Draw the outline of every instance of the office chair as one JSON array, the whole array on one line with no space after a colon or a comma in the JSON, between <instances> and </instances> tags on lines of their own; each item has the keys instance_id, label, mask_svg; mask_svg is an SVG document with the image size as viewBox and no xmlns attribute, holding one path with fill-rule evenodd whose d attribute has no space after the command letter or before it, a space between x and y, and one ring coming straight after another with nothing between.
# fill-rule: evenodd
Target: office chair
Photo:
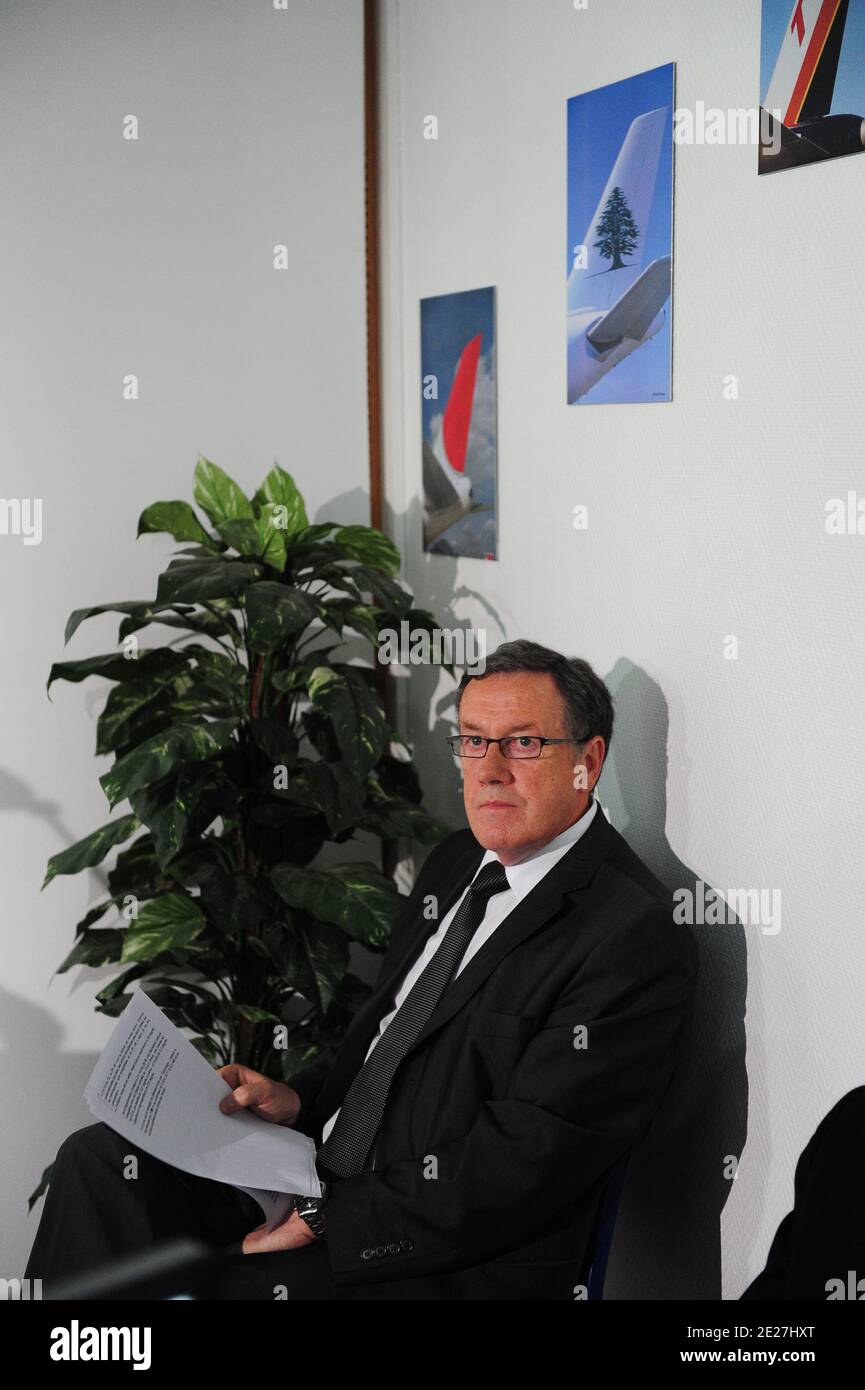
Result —
<instances>
[{"instance_id":1,"label":"office chair","mask_svg":"<svg viewBox=\"0 0 865 1390\"><path fill-rule=\"evenodd\" d=\"M587 1301L602 1301L608 1260L622 1192L626 1178L631 1154L627 1152L618 1162L613 1169L600 1206L595 1231L593 1255L587 1283Z\"/></svg>"}]
</instances>

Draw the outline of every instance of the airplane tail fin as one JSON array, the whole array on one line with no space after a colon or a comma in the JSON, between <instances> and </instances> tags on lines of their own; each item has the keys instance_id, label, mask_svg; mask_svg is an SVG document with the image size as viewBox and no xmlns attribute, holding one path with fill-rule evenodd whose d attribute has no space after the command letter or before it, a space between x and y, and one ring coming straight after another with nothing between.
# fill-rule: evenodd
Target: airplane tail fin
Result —
<instances>
[{"instance_id":1,"label":"airplane tail fin","mask_svg":"<svg viewBox=\"0 0 865 1390\"><path fill-rule=\"evenodd\" d=\"M568 279L568 311L572 312L587 305L611 304L623 289L621 275L607 275L608 285L594 277L625 269L630 280L642 265L649 219L658 173L663 138L668 123L669 107L660 107L636 117L631 123L584 238L585 266L576 261Z\"/></svg>"},{"instance_id":2,"label":"airplane tail fin","mask_svg":"<svg viewBox=\"0 0 865 1390\"><path fill-rule=\"evenodd\" d=\"M793 0L792 8L763 105L768 112L780 111L780 121L787 127L814 120L830 111L849 4L849 0Z\"/></svg>"},{"instance_id":3,"label":"airplane tail fin","mask_svg":"<svg viewBox=\"0 0 865 1390\"><path fill-rule=\"evenodd\" d=\"M427 516L425 522L425 537L428 542L469 507L472 495L472 485L465 468L482 334L477 334L467 342L460 355L443 413L430 443L424 440L422 453L424 498Z\"/></svg>"},{"instance_id":4,"label":"airplane tail fin","mask_svg":"<svg viewBox=\"0 0 865 1390\"><path fill-rule=\"evenodd\" d=\"M441 429L434 446L435 452L460 473L464 471L475 389L478 362L480 354L482 335L477 333L465 346L460 356L442 419Z\"/></svg>"}]
</instances>

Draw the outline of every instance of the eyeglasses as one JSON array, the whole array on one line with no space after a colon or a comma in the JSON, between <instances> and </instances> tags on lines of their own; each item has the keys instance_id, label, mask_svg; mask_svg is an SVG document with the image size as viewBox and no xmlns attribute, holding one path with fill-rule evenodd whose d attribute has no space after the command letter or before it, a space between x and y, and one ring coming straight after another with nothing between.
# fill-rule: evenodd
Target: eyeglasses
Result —
<instances>
[{"instance_id":1,"label":"eyeglasses","mask_svg":"<svg viewBox=\"0 0 865 1390\"><path fill-rule=\"evenodd\" d=\"M565 743L569 742L582 743L588 739L552 738L533 736L508 736L498 739L494 739L476 735L454 735L446 738L454 755L461 758L484 758L490 743L499 743L503 757L515 759L534 759L539 757L544 745Z\"/></svg>"}]
</instances>

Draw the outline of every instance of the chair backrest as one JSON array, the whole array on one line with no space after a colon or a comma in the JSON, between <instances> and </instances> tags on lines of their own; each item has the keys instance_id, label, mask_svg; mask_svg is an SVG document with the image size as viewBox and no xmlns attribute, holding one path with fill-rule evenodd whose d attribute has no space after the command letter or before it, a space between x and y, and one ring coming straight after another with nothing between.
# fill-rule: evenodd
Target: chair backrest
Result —
<instances>
[{"instance_id":1,"label":"chair backrest","mask_svg":"<svg viewBox=\"0 0 865 1390\"><path fill-rule=\"evenodd\" d=\"M621 1196L631 1155L627 1152L618 1162L613 1169L600 1206L596 1226L592 1262L589 1273L587 1288L587 1301L602 1301L608 1260Z\"/></svg>"}]
</instances>

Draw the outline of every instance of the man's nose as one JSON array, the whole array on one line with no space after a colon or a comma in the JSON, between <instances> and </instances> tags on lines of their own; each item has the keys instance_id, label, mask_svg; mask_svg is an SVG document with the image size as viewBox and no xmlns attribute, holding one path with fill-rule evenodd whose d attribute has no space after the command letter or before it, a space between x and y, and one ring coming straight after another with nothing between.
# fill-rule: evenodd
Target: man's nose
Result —
<instances>
[{"instance_id":1,"label":"man's nose","mask_svg":"<svg viewBox=\"0 0 865 1390\"><path fill-rule=\"evenodd\" d=\"M512 775L508 764L509 760L505 758L499 743L489 743L486 753L479 770L479 775L482 782L493 780L499 780L505 775Z\"/></svg>"}]
</instances>

